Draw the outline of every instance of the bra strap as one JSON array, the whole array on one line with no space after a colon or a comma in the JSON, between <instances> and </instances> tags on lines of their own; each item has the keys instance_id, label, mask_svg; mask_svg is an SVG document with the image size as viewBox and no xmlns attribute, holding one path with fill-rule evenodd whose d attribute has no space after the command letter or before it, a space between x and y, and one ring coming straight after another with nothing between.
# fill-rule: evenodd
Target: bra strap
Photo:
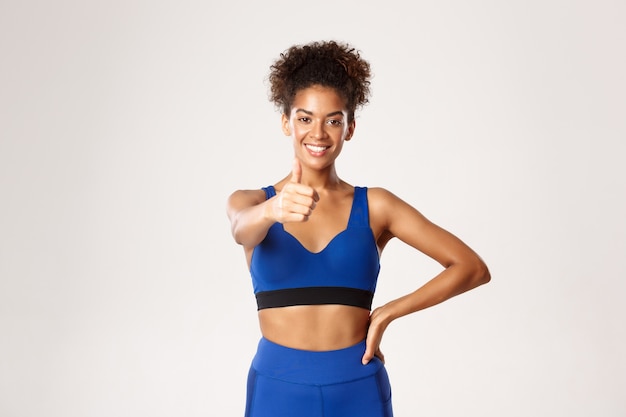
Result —
<instances>
[{"instance_id":1,"label":"bra strap","mask_svg":"<svg viewBox=\"0 0 626 417\"><path fill-rule=\"evenodd\" d=\"M269 199L276 195L276 193L275 189L271 184L270 186L264 187L261 189L265 192L266 198L267 201Z\"/></svg>"},{"instance_id":2,"label":"bra strap","mask_svg":"<svg viewBox=\"0 0 626 417\"><path fill-rule=\"evenodd\" d=\"M348 227L369 227L369 214L367 196L367 187L355 187L354 194L354 198L349 220L348 223Z\"/></svg>"}]
</instances>

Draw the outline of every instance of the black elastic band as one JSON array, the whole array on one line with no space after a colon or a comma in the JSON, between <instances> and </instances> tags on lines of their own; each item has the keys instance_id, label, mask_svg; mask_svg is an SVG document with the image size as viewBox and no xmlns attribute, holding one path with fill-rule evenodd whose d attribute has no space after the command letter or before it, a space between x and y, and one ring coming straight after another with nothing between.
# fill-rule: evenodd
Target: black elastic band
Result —
<instances>
[{"instance_id":1,"label":"black elastic band","mask_svg":"<svg viewBox=\"0 0 626 417\"><path fill-rule=\"evenodd\" d=\"M257 302L258 310L269 308L302 305L313 305L336 304L359 307L370 310L374 293L370 291L359 289L344 287L304 287L302 288L297 288L276 290L260 292L255 294Z\"/></svg>"}]
</instances>

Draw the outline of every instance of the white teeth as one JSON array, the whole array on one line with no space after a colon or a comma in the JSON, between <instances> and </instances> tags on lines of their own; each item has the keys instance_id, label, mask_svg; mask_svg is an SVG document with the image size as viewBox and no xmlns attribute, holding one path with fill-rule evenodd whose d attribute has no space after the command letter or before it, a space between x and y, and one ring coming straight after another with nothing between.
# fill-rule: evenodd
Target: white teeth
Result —
<instances>
[{"instance_id":1,"label":"white teeth","mask_svg":"<svg viewBox=\"0 0 626 417\"><path fill-rule=\"evenodd\" d=\"M307 143L306 147L314 152L316 152L318 153L323 151L327 149L329 147L322 146L308 145Z\"/></svg>"}]
</instances>

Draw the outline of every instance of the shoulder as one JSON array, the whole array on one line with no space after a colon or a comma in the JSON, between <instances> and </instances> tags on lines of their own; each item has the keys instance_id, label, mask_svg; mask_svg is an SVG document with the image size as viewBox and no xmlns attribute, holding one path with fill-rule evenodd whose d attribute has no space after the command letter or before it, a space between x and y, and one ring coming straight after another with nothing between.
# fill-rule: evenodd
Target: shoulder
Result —
<instances>
[{"instance_id":1,"label":"shoulder","mask_svg":"<svg viewBox=\"0 0 626 417\"><path fill-rule=\"evenodd\" d=\"M410 223L414 224L423 223L426 219L417 209L387 189L379 187L368 188L368 201L370 216L374 223L380 225L385 229L392 230L399 225Z\"/></svg>"},{"instance_id":2,"label":"shoulder","mask_svg":"<svg viewBox=\"0 0 626 417\"><path fill-rule=\"evenodd\" d=\"M385 210L391 208L395 205L402 203L406 204L397 196L390 191L384 188L380 187L367 187L367 193L368 203L371 209Z\"/></svg>"},{"instance_id":3,"label":"shoulder","mask_svg":"<svg viewBox=\"0 0 626 417\"><path fill-rule=\"evenodd\" d=\"M236 190L228 197L227 202L227 206L229 210L234 209L236 210L259 204L266 200L265 192L261 189L257 189L251 190Z\"/></svg>"},{"instance_id":4,"label":"shoulder","mask_svg":"<svg viewBox=\"0 0 626 417\"><path fill-rule=\"evenodd\" d=\"M367 197L370 216L376 223L381 223L387 226L392 216L394 209L401 201L397 196L385 188L379 187L367 187Z\"/></svg>"}]
</instances>

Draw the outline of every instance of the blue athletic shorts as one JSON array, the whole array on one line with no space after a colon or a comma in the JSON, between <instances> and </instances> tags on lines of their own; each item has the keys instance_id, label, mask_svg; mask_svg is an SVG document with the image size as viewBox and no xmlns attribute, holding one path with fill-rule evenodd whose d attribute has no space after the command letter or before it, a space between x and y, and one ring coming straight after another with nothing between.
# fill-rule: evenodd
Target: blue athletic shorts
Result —
<instances>
[{"instance_id":1,"label":"blue athletic shorts","mask_svg":"<svg viewBox=\"0 0 626 417\"><path fill-rule=\"evenodd\" d=\"M262 337L249 372L247 390L246 417L392 417L391 390L387 373L381 361L376 357L365 366L360 362L365 350L365 342L343 349L330 351L310 351L294 349L279 345Z\"/></svg>"}]
</instances>

